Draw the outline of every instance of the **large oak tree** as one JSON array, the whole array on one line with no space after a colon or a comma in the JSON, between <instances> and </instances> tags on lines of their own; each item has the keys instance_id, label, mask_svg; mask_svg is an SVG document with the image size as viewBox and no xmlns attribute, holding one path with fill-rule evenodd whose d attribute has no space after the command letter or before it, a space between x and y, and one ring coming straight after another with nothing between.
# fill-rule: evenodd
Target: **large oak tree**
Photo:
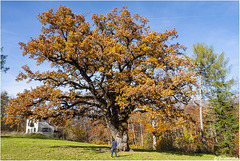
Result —
<instances>
[{"instance_id":1,"label":"large oak tree","mask_svg":"<svg viewBox=\"0 0 240 161\"><path fill-rule=\"evenodd\" d=\"M45 72L33 71L26 65L23 68L24 72L20 72L17 78L18 81L25 79L39 81L44 85L19 93L16 98L12 99L6 109L8 123L12 123L16 122L21 118L28 118L37 119L50 118L51 121L57 124L63 122L67 119L77 116L86 116L98 119L104 119L112 132L112 135L118 143L119 150L129 150L128 139L128 120L132 112L137 108L144 108L148 106L164 110L166 114L173 115L174 105L177 102L187 103L193 93L192 88L195 82L194 74L185 70L191 66L190 60L184 58L181 52L185 47L177 43L170 44L170 40L178 37L177 33L175 29L159 32L151 31L149 26L147 26L148 19L136 14L133 17L125 5L120 11L115 8L106 15L98 14L92 14L92 25L86 21L83 14L74 14L71 9L61 5L55 13L52 9L47 12L38 15L41 23L43 24L42 31L38 38L32 38L28 43L20 42L21 49L23 49L23 55L28 55L30 59L36 60L37 65L41 65L45 61L50 62L53 69ZM64 90L59 87L65 87Z\"/></svg>"}]
</instances>

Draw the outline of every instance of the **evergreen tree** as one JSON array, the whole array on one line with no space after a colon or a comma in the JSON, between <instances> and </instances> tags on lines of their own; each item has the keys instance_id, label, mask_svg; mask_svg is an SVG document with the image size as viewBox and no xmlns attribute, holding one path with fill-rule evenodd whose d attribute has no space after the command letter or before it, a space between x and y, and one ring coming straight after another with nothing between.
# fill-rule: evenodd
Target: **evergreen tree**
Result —
<instances>
[{"instance_id":1,"label":"evergreen tree","mask_svg":"<svg viewBox=\"0 0 240 161\"><path fill-rule=\"evenodd\" d=\"M236 112L237 109L233 106L233 102L231 88L234 84L235 82L233 79L227 80L227 75L230 70L230 69L227 65L227 59L225 62L224 58L224 54L222 53L223 54L219 55L217 63L217 67L219 67L222 69L216 70L216 74L212 75L212 82L210 88L210 94L209 98L212 106L212 110L211 115L213 119L212 119L211 123L215 129L216 131L216 137L218 141L216 152L218 153L229 154L231 153L230 148L232 145L233 147L232 141L236 135L238 131L238 123L237 119Z\"/></svg>"},{"instance_id":2,"label":"evergreen tree","mask_svg":"<svg viewBox=\"0 0 240 161\"><path fill-rule=\"evenodd\" d=\"M8 93L5 91L3 92L1 92L1 130L5 130L6 128L4 120L3 122L3 118L5 111L5 107L8 103L9 99Z\"/></svg>"},{"instance_id":3,"label":"evergreen tree","mask_svg":"<svg viewBox=\"0 0 240 161\"><path fill-rule=\"evenodd\" d=\"M1 67L1 71L4 71L6 73L9 69L10 68L5 66L5 65L7 57L7 55L4 55L2 54L3 48L0 49L1 55L1 62L0 60Z\"/></svg>"}]
</instances>

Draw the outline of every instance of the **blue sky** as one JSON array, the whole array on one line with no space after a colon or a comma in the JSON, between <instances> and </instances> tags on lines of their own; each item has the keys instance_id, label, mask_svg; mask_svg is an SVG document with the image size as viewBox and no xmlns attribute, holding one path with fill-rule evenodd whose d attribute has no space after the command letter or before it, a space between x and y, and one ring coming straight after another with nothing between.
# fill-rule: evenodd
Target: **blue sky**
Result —
<instances>
[{"instance_id":1,"label":"blue sky","mask_svg":"<svg viewBox=\"0 0 240 161\"><path fill-rule=\"evenodd\" d=\"M10 67L10 69L6 74L2 72L1 79L1 91L7 91L12 98L19 92L21 92L25 89L29 89L39 84L40 83L34 82L27 84L25 81L21 82L16 82L15 79L21 69L21 66L27 64L35 70L41 70L39 71L49 70L48 65L40 66L36 66L34 61L26 56L24 58L17 42L28 42L31 37L36 38L41 32L41 25L37 18L37 14L48 11L51 7L56 11L60 4L71 8L74 13L82 13L86 14L90 11L86 18L89 22L93 13L100 13L105 14L116 7L120 10L123 5L127 5L132 14L137 13L149 19L150 30L163 32L167 29L177 28L179 37L177 41L187 47L186 54L190 56L192 53L192 45L202 41L207 45L212 45L216 53L224 52L225 56L229 58L229 65L232 65L231 73L229 73L229 77L239 78L239 1L230 1L226 2L222 1L148 1L122 1L114 2L108 1L104 2L96 1L90 1L86 2L82 1L63 2L59 1L27 1L23 2L13 1L1 1L1 46L4 47L3 53L8 55L6 66Z\"/></svg>"}]
</instances>

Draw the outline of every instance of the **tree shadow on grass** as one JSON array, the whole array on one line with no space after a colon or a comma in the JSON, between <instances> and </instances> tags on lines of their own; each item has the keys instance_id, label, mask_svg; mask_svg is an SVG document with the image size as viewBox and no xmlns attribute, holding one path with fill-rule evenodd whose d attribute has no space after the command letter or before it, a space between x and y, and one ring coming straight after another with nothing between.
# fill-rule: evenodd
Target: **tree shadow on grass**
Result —
<instances>
[{"instance_id":1,"label":"tree shadow on grass","mask_svg":"<svg viewBox=\"0 0 240 161\"><path fill-rule=\"evenodd\" d=\"M1 135L1 138L7 138L11 139L18 138L33 139L52 139L54 138L50 138L44 135L40 134L33 134L29 135L31 134L27 134L25 135Z\"/></svg>"},{"instance_id":2,"label":"tree shadow on grass","mask_svg":"<svg viewBox=\"0 0 240 161\"><path fill-rule=\"evenodd\" d=\"M1 138L10 138L10 136L1 136Z\"/></svg>"},{"instance_id":3,"label":"tree shadow on grass","mask_svg":"<svg viewBox=\"0 0 240 161\"><path fill-rule=\"evenodd\" d=\"M81 148L81 149L94 151L100 153L111 152L111 148L107 146L77 146L67 145L65 146L52 146L49 148Z\"/></svg>"},{"instance_id":4,"label":"tree shadow on grass","mask_svg":"<svg viewBox=\"0 0 240 161\"><path fill-rule=\"evenodd\" d=\"M169 151L159 151L155 150L141 149L133 149L133 151L138 152L154 152L161 153L165 153L173 155L173 154L176 155L183 156L181 155L194 156L203 156L203 153L187 153L183 152Z\"/></svg>"}]
</instances>

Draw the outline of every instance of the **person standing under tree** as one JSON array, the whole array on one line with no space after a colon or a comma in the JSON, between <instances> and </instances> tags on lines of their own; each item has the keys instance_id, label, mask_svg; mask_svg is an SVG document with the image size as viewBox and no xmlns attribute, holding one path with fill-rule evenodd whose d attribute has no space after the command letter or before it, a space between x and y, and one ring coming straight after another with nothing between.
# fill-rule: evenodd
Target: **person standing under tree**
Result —
<instances>
[{"instance_id":1,"label":"person standing under tree","mask_svg":"<svg viewBox=\"0 0 240 161\"><path fill-rule=\"evenodd\" d=\"M117 157L116 149L117 147L117 143L113 138L112 147L111 158L113 157L113 153L115 150L115 157Z\"/></svg>"}]
</instances>

